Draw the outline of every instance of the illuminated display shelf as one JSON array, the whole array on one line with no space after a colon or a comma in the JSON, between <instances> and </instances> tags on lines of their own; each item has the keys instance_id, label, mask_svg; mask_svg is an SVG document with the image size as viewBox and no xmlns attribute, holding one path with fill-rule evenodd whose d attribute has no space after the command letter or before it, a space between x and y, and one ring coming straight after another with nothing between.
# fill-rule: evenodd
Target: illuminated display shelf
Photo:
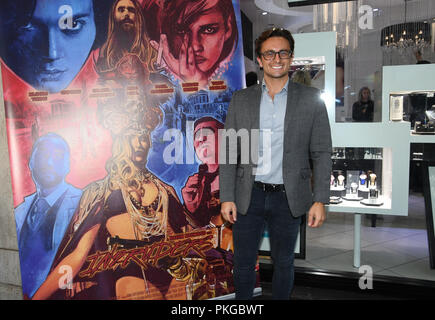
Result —
<instances>
[{"instance_id":1,"label":"illuminated display shelf","mask_svg":"<svg viewBox=\"0 0 435 320\"><path fill-rule=\"evenodd\" d=\"M344 201L338 204L330 205L330 211L337 212L349 212L349 208L352 208L357 209L363 211L368 214L372 213L375 214L382 214L382 211L388 212L391 208L391 199L385 198L384 199L381 195L379 199L384 203L380 206L369 206L362 204L358 201L350 201L342 200Z\"/></svg>"},{"instance_id":2,"label":"illuminated display shelf","mask_svg":"<svg viewBox=\"0 0 435 320\"><path fill-rule=\"evenodd\" d=\"M391 153L391 148L367 148L363 147L355 148L346 148L338 147L333 149L332 158L333 162L331 180L331 202L329 206L329 211L342 212L348 212L351 207L353 212L378 214L381 211L388 213L391 208L391 182L392 178L390 173L392 164ZM369 200L369 188L370 174L375 174L374 187L378 198ZM344 179L342 187L343 191L340 190L338 175L342 175ZM360 174L366 174L364 185L361 185ZM356 188L352 196L351 186L354 182ZM332 202L334 197L339 203Z\"/></svg>"}]
</instances>

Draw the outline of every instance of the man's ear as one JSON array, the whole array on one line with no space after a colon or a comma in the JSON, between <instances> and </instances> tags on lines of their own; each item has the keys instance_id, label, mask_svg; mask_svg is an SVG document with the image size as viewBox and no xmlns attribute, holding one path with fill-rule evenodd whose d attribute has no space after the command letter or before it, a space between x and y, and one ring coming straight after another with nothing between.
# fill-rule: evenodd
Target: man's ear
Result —
<instances>
[{"instance_id":1,"label":"man's ear","mask_svg":"<svg viewBox=\"0 0 435 320\"><path fill-rule=\"evenodd\" d=\"M230 14L226 22L226 26L225 41L227 41L231 36L233 32L233 19Z\"/></svg>"},{"instance_id":2,"label":"man's ear","mask_svg":"<svg viewBox=\"0 0 435 320\"><path fill-rule=\"evenodd\" d=\"M260 57L257 57L257 61L261 68L263 68L263 65Z\"/></svg>"}]
</instances>

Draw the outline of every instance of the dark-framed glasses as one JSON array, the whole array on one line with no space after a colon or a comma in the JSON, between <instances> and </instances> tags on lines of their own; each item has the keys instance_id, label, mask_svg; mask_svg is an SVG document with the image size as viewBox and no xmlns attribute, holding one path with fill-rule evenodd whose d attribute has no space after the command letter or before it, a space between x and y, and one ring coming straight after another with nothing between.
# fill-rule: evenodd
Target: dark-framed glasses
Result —
<instances>
[{"instance_id":1,"label":"dark-framed glasses","mask_svg":"<svg viewBox=\"0 0 435 320\"><path fill-rule=\"evenodd\" d=\"M261 54L265 60L271 60L275 58L276 54L278 54L281 60L282 59L290 59L292 54L292 51L290 50L281 50L278 52L277 52L273 50L269 50L262 53Z\"/></svg>"}]
</instances>

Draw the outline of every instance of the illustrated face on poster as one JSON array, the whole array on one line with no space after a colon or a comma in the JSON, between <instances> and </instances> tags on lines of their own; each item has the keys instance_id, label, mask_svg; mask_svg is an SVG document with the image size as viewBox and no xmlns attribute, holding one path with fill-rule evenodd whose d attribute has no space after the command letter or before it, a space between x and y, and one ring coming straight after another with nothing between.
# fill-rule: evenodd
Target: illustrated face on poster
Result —
<instances>
[{"instance_id":1,"label":"illustrated face on poster","mask_svg":"<svg viewBox=\"0 0 435 320\"><path fill-rule=\"evenodd\" d=\"M115 8L115 20L118 25L122 28L124 32L130 32L134 28L136 21L136 10L132 1L128 0L122 0L117 3L117 4Z\"/></svg>"},{"instance_id":2,"label":"illustrated face on poster","mask_svg":"<svg viewBox=\"0 0 435 320\"><path fill-rule=\"evenodd\" d=\"M151 43L156 50L160 50L165 64L169 71L182 80L188 82L199 82L200 86L204 86L212 75L218 68L221 62L228 58L232 52L237 42L238 34L233 6L230 0L214 0L210 1L200 0L176 0L166 2L164 6L160 8L157 18L150 16L145 18L156 21L156 23L147 23L148 29L150 25L161 26L161 36L152 38ZM157 35L157 31L151 31L152 35Z\"/></svg>"},{"instance_id":3,"label":"illustrated face on poster","mask_svg":"<svg viewBox=\"0 0 435 320\"><path fill-rule=\"evenodd\" d=\"M195 151L198 157L202 163L209 164L213 165L218 163L218 135L217 137L218 130L219 126L219 122L216 120L211 120L202 122L195 127L194 140L194 145Z\"/></svg>"},{"instance_id":4,"label":"illustrated face on poster","mask_svg":"<svg viewBox=\"0 0 435 320\"><path fill-rule=\"evenodd\" d=\"M69 170L68 158L69 154L66 146L63 141L54 139L45 139L39 143L29 164L36 184L40 186L43 189L49 189L54 187L60 183L65 177Z\"/></svg>"},{"instance_id":5,"label":"illustrated face on poster","mask_svg":"<svg viewBox=\"0 0 435 320\"><path fill-rule=\"evenodd\" d=\"M140 135L132 136L130 139L130 143L132 150L132 160L134 164L138 167L145 167L150 146L150 142L149 135L147 134L142 134Z\"/></svg>"},{"instance_id":6,"label":"illustrated face on poster","mask_svg":"<svg viewBox=\"0 0 435 320\"><path fill-rule=\"evenodd\" d=\"M201 15L189 25L180 25L173 40L173 44L180 44L185 46L183 47L191 47L194 57L194 61L198 69L205 74L210 73L215 66L219 59L225 42L231 35L231 25L230 20L225 21L221 12L215 8L209 11L208 13Z\"/></svg>"},{"instance_id":7,"label":"illustrated face on poster","mask_svg":"<svg viewBox=\"0 0 435 320\"><path fill-rule=\"evenodd\" d=\"M37 90L53 92L57 92L67 87L81 69L89 54L95 39L96 29L94 20L93 1L89 0L76 1L70 0L35 0L33 8L29 7L25 13L21 11L22 17L17 17L18 21L14 21L6 27L6 33L10 34L4 59L9 67L18 75ZM59 9L63 6L69 6L67 10L71 10L72 14L72 24L63 29L60 22L64 13Z\"/></svg>"}]
</instances>

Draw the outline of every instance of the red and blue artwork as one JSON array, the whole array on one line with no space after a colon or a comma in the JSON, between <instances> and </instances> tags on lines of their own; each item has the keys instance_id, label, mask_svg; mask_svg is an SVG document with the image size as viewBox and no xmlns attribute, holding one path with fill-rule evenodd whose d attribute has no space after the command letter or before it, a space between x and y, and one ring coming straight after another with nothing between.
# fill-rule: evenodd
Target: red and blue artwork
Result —
<instances>
[{"instance_id":1,"label":"red and blue artwork","mask_svg":"<svg viewBox=\"0 0 435 320\"><path fill-rule=\"evenodd\" d=\"M219 194L218 135L224 124L227 110L233 92L244 87L244 65L239 0L2 0L0 6L0 55L15 216L24 297L30 299L209 299L234 293L232 276L233 254L231 226L221 218Z\"/></svg>"}]
</instances>

